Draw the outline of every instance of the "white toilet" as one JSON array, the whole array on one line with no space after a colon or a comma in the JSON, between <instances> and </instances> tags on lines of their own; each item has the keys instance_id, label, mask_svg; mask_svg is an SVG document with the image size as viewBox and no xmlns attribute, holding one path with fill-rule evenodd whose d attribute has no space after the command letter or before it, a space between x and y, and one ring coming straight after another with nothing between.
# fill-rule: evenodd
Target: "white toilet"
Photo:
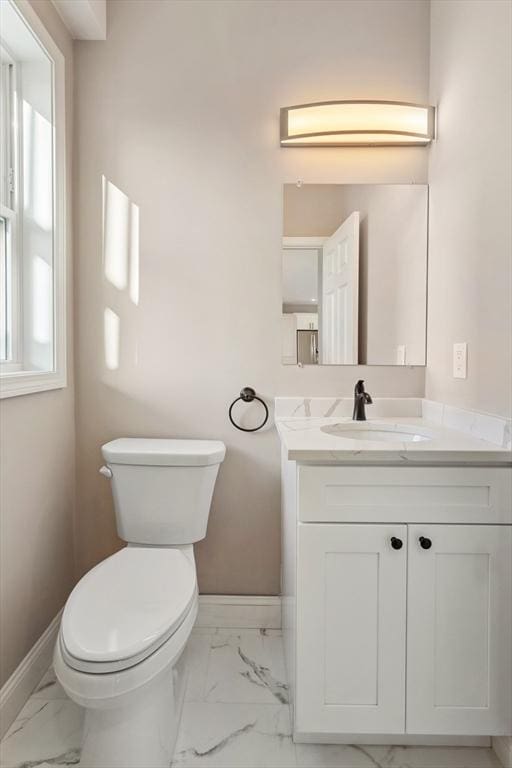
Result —
<instances>
[{"instance_id":1,"label":"white toilet","mask_svg":"<svg viewBox=\"0 0 512 768\"><path fill-rule=\"evenodd\" d=\"M100 471L111 478L118 533L129 545L100 563L80 580L66 603L54 655L55 673L68 696L86 709L81 765L91 768L168 768L173 753L184 693L185 665L181 657L197 615L198 597L193 543L205 537L212 495L219 467L225 457L225 445L220 441L122 438L104 445L102 451L106 464Z\"/></svg>"}]
</instances>

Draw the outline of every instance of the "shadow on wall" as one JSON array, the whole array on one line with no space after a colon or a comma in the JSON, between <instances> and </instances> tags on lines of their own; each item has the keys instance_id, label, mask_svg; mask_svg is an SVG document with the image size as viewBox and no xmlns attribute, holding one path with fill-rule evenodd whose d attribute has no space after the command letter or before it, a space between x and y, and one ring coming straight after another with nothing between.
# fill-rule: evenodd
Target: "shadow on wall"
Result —
<instances>
[{"instance_id":1,"label":"shadow on wall","mask_svg":"<svg viewBox=\"0 0 512 768\"><path fill-rule=\"evenodd\" d=\"M115 371L119 369L121 361L121 319L123 310L139 306L140 290L139 246L139 206L132 202L126 194L104 176L102 176L102 208L103 266L105 281L115 290L110 291L109 302L112 306L105 306L103 321L104 347L104 365L107 371ZM138 349L135 343L132 362L136 367L138 363ZM126 307L127 298L129 303Z\"/></svg>"}]
</instances>

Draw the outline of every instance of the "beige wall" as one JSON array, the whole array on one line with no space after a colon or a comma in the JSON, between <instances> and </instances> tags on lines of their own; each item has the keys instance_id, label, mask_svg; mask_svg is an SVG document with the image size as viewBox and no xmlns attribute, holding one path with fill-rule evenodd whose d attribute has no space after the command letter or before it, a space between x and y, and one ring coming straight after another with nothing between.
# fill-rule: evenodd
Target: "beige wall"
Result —
<instances>
[{"instance_id":1,"label":"beige wall","mask_svg":"<svg viewBox=\"0 0 512 768\"><path fill-rule=\"evenodd\" d=\"M275 430L249 435L235 431L228 423L227 408L243 385L251 385L269 399L277 395L350 394L356 379L362 375L374 395L422 395L424 370L334 368L311 370L280 366L282 184L299 178L307 182L426 182L427 154L425 149L327 150L279 149L279 106L338 97L424 101L428 94L429 2L283 0L179 2L120 0L109 3L108 41L77 43L77 99L76 296L78 308L77 417L79 479L77 533L79 570L83 571L118 547L109 486L98 474L101 443L119 435L201 436L224 439L228 452L217 483L207 539L196 547L200 585L202 592L262 594L279 592L279 448ZM135 306L126 290L117 288L104 277L102 263L102 173L140 208L140 302ZM103 319L105 307L118 314L120 325L120 361L118 370L107 370L104 357Z\"/></svg>"},{"instance_id":2,"label":"beige wall","mask_svg":"<svg viewBox=\"0 0 512 768\"><path fill-rule=\"evenodd\" d=\"M6 680L61 608L73 584L73 521L75 474L74 393L71 299L72 295L71 228L71 215L68 222L69 311L68 316L68 388L2 400L0 406L1 473L0 492L0 596L2 616L0 628L1 668L0 685ZM38 0L33 6L64 55L66 60L67 134L67 183L71 190L71 156L73 96L73 55L72 42L51 3Z\"/></svg>"},{"instance_id":3,"label":"beige wall","mask_svg":"<svg viewBox=\"0 0 512 768\"><path fill-rule=\"evenodd\" d=\"M429 328L426 391L428 397L463 407L509 416L512 412L511 209L512 168L511 145L511 46L512 4L499 0L460 0L453 2L434 0L431 11L431 102L438 105L438 139L432 147L430 159ZM466 380L452 379L452 346L454 342L468 342L468 376Z\"/></svg>"}]
</instances>

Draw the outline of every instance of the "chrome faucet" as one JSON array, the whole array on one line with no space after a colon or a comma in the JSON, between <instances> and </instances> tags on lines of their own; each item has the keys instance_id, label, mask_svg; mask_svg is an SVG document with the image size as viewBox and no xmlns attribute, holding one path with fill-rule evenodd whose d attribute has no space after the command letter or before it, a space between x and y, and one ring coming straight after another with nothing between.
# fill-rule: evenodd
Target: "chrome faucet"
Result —
<instances>
[{"instance_id":1,"label":"chrome faucet","mask_svg":"<svg viewBox=\"0 0 512 768\"><path fill-rule=\"evenodd\" d=\"M358 380L354 389L354 401L353 420L358 421L366 421L365 405L373 403L371 396L365 392L364 384L364 380Z\"/></svg>"}]
</instances>

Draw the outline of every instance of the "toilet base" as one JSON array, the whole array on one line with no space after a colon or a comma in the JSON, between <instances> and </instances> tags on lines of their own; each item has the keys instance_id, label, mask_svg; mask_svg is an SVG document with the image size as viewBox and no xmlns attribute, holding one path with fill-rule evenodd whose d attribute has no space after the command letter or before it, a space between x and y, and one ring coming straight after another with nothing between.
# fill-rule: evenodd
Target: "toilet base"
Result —
<instances>
[{"instance_id":1,"label":"toilet base","mask_svg":"<svg viewBox=\"0 0 512 768\"><path fill-rule=\"evenodd\" d=\"M168 768L173 756L183 705L187 673L184 653L178 663L163 671L147 685L141 689L122 706L111 708L86 709L80 768Z\"/></svg>"}]
</instances>

